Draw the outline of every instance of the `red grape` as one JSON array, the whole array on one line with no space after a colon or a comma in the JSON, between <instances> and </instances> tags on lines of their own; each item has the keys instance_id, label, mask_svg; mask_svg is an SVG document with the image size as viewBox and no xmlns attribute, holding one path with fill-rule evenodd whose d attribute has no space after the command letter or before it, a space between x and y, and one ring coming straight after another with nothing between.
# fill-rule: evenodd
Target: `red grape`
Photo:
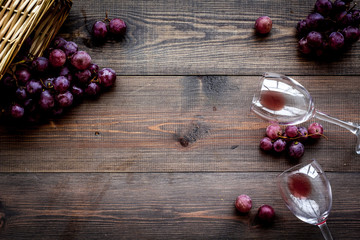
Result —
<instances>
[{"instance_id":1,"label":"red grape","mask_svg":"<svg viewBox=\"0 0 360 240\"><path fill-rule=\"evenodd\" d=\"M109 31L113 34L117 36L123 36L126 32L127 28L126 24L123 20L118 18L115 18L111 20L109 24Z\"/></svg>"},{"instance_id":2,"label":"red grape","mask_svg":"<svg viewBox=\"0 0 360 240\"><path fill-rule=\"evenodd\" d=\"M61 76L57 77L54 81L53 84L55 91L60 92L58 93L63 93L67 91L68 90L70 86L70 82L67 78L63 76Z\"/></svg>"},{"instance_id":3,"label":"red grape","mask_svg":"<svg viewBox=\"0 0 360 240\"><path fill-rule=\"evenodd\" d=\"M85 70L79 71L78 71L74 74L76 78L77 78L79 82L84 84L88 83L89 80L91 76L91 74L90 70L86 69Z\"/></svg>"},{"instance_id":4,"label":"red grape","mask_svg":"<svg viewBox=\"0 0 360 240\"><path fill-rule=\"evenodd\" d=\"M272 27L272 20L267 16L261 16L263 17L259 17L255 22L255 26L256 32L260 33L261 34L267 34L271 31Z\"/></svg>"},{"instance_id":5,"label":"red grape","mask_svg":"<svg viewBox=\"0 0 360 240\"><path fill-rule=\"evenodd\" d=\"M316 122L311 124L310 124L308 128L308 133L311 138L320 138L323 134L323 128L321 124Z\"/></svg>"},{"instance_id":6,"label":"red grape","mask_svg":"<svg viewBox=\"0 0 360 240\"><path fill-rule=\"evenodd\" d=\"M308 136L308 132L306 128L302 126L299 126L298 128L299 138L297 140L301 142L305 141L306 139L307 141Z\"/></svg>"},{"instance_id":7,"label":"red grape","mask_svg":"<svg viewBox=\"0 0 360 240\"><path fill-rule=\"evenodd\" d=\"M66 55L67 57L71 57L72 55L78 51L78 46L75 42L71 41L68 41L62 48L62 49Z\"/></svg>"},{"instance_id":8,"label":"red grape","mask_svg":"<svg viewBox=\"0 0 360 240\"><path fill-rule=\"evenodd\" d=\"M286 127L285 130L286 135L291 138L295 138L298 134L298 130L297 126L293 125L290 125Z\"/></svg>"},{"instance_id":9,"label":"red grape","mask_svg":"<svg viewBox=\"0 0 360 240\"><path fill-rule=\"evenodd\" d=\"M40 94L42 90L42 85L39 81L35 80L30 80L26 85L26 89L30 96L36 96Z\"/></svg>"},{"instance_id":10,"label":"red grape","mask_svg":"<svg viewBox=\"0 0 360 240\"><path fill-rule=\"evenodd\" d=\"M41 93L39 101L39 106L44 110L48 110L54 107L55 104L53 95L47 90L45 90L42 92Z\"/></svg>"},{"instance_id":11,"label":"red grape","mask_svg":"<svg viewBox=\"0 0 360 240\"><path fill-rule=\"evenodd\" d=\"M48 59L44 57L39 57L37 58L32 61L32 65L31 65L33 70L35 70L37 72L42 73L46 71L48 69L49 63Z\"/></svg>"},{"instance_id":12,"label":"red grape","mask_svg":"<svg viewBox=\"0 0 360 240\"><path fill-rule=\"evenodd\" d=\"M92 31L92 36L99 40L104 40L106 38L108 30L107 27L106 23L105 23L101 21L97 21L93 24Z\"/></svg>"},{"instance_id":13,"label":"red grape","mask_svg":"<svg viewBox=\"0 0 360 240\"><path fill-rule=\"evenodd\" d=\"M20 83L24 84L28 81L29 81L31 77L31 73L28 68L24 67L20 67L19 69L16 69L15 74L16 78Z\"/></svg>"},{"instance_id":14,"label":"red grape","mask_svg":"<svg viewBox=\"0 0 360 240\"><path fill-rule=\"evenodd\" d=\"M317 0L315 4L315 11L323 15L324 16L326 16L330 14L332 9L332 2L328 0Z\"/></svg>"},{"instance_id":15,"label":"red grape","mask_svg":"<svg viewBox=\"0 0 360 240\"><path fill-rule=\"evenodd\" d=\"M280 126L281 125L279 125L275 123L274 123L270 125L266 128L266 135L271 139L277 139L278 137L282 135L282 130Z\"/></svg>"},{"instance_id":16,"label":"red grape","mask_svg":"<svg viewBox=\"0 0 360 240\"><path fill-rule=\"evenodd\" d=\"M248 195L242 194L237 197L235 201L235 206L238 211L242 213L247 213L251 210L252 206L252 201L250 197Z\"/></svg>"},{"instance_id":17,"label":"red grape","mask_svg":"<svg viewBox=\"0 0 360 240\"><path fill-rule=\"evenodd\" d=\"M260 148L264 150L264 151L268 151L272 150L273 146L273 144L271 139L267 137L264 137L260 142Z\"/></svg>"},{"instance_id":18,"label":"red grape","mask_svg":"<svg viewBox=\"0 0 360 240\"><path fill-rule=\"evenodd\" d=\"M64 65L66 61L66 54L60 49L55 49L50 52L49 59L50 64L54 67L60 67Z\"/></svg>"},{"instance_id":19,"label":"red grape","mask_svg":"<svg viewBox=\"0 0 360 240\"><path fill-rule=\"evenodd\" d=\"M100 70L98 74L98 77L100 85L106 88L113 86L115 82L116 78L116 74L114 70L110 68L104 68Z\"/></svg>"},{"instance_id":20,"label":"red grape","mask_svg":"<svg viewBox=\"0 0 360 240\"><path fill-rule=\"evenodd\" d=\"M77 51L71 58L71 64L76 68L80 70L84 70L89 67L89 66L91 63L91 58L89 54L87 52L83 51Z\"/></svg>"},{"instance_id":21,"label":"red grape","mask_svg":"<svg viewBox=\"0 0 360 240\"><path fill-rule=\"evenodd\" d=\"M280 138L278 139L273 143L273 147L276 152L281 152L285 150L286 146L286 141Z\"/></svg>"},{"instance_id":22,"label":"red grape","mask_svg":"<svg viewBox=\"0 0 360 240\"><path fill-rule=\"evenodd\" d=\"M307 42L309 45L309 46L317 48L318 47L322 46L323 42L323 38L321 34L322 33L320 33L316 31L311 31L307 36L306 38Z\"/></svg>"},{"instance_id":23,"label":"red grape","mask_svg":"<svg viewBox=\"0 0 360 240\"><path fill-rule=\"evenodd\" d=\"M274 209L271 206L267 205L262 205L258 210L257 217L258 215L259 220L266 224L269 224L273 222L275 217L275 213Z\"/></svg>"},{"instance_id":24,"label":"red grape","mask_svg":"<svg viewBox=\"0 0 360 240\"><path fill-rule=\"evenodd\" d=\"M11 109L11 115L13 118L18 119L22 117L23 117L24 113L24 108L18 104L14 104Z\"/></svg>"},{"instance_id":25,"label":"red grape","mask_svg":"<svg viewBox=\"0 0 360 240\"><path fill-rule=\"evenodd\" d=\"M94 82L92 82L85 88L85 92L88 96L95 97L93 96L98 96L98 93L99 95L101 89L100 88L98 84Z\"/></svg>"},{"instance_id":26,"label":"red grape","mask_svg":"<svg viewBox=\"0 0 360 240\"><path fill-rule=\"evenodd\" d=\"M304 146L301 142L297 141L295 141L291 143L288 149L289 156L292 158L293 158L297 159L302 157L304 153Z\"/></svg>"},{"instance_id":27,"label":"red grape","mask_svg":"<svg viewBox=\"0 0 360 240\"><path fill-rule=\"evenodd\" d=\"M63 108L71 106L73 102L73 96L71 92L67 91L66 92L58 94L56 97L56 100L60 107Z\"/></svg>"}]
</instances>

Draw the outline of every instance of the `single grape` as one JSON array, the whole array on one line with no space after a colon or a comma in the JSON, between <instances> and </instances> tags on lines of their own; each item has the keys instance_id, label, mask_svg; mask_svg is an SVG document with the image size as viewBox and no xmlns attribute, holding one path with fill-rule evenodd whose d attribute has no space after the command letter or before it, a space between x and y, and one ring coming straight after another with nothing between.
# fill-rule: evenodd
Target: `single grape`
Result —
<instances>
[{"instance_id":1,"label":"single grape","mask_svg":"<svg viewBox=\"0 0 360 240\"><path fill-rule=\"evenodd\" d=\"M329 37L329 47L334 50L339 50L343 47L345 43L345 39L343 35L339 32L332 32Z\"/></svg>"},{"instance_id":2,"label":"single grape","mask_svg":"<svg viewBox=\"0 0 360 240\"><path fill-rule=\"evenodd\" d=\"M332 9L332 2L328 0L317 0L315 4L315 11L323 15L324 16L326 16L330 14Z\"/></svg>"},{"instance_id":3,"label":"single grape","mask_svg":"<svg viewBox=\"0 0 360 240\"><path fill-rule=\"evenodd\" d=\"M109 24L109 31L113 34L117 36L123 36L126 32L127 28L126 24L123 20L118 18L115 18L111 20Z\"/></svg>"},{"instance_id":4,"label":"single grape","mask_svg":"<svg viewBox=\"0 0 360 240\"><path fill-rule=\"evenodd\" d=\"M76 78L77 78L80 83L85 84L89 82L87 81L89 81L91 77L91 73L90 70L86 69L84 70L78 71L74 74Z\"/></svg>"},{"instance_id":5,"label":"single grape","mask_svg":"<svg viewBox=\"0 0 360 240\"><path fill-rule=\"evenodd\" d=\"M27 95L26 90L22 87L18 87L15 92L16 99L20 101L25 101L27 97Z\"/></svg>"},{"instance_id":6,"label":"single grape","mask_svg":"<svg viewBox=\"0 0 360 240\"><path fill-rule=\"evenodd\" d=\"M61 49L63 50L67 57L71 57L72 55L78 51L78 46L75 42L71 41L68 41Z\"/></svg>"},{"instance_id":7,"label":"single grape","mask_svg":"<svg viewBox=\"0 0 360 240\"><path fill-rule=\"evenodd\" d=\"M91 58L89 54L87 52L83 51L77 51L71 58L71 64L76 68L80 70L84 70L88 68L91 63Z\"/></svg>"},{"instance_id":8,"label":"single grape","mask_svg":"<svg viewBox=\"0 0 360 240\"><path fill-rule=\"evenodd\" d=\"M238 211L245 214L246 213L247 213L251 210L252 206L252 200L248 195L244 194L242 194L237 197L235 201L235 206Z\"/></svg>"},{"instance_id":9,"label":"single grape","mask_svg":"<svg viewBox=\"0 0 360 240\"><path fill-rule=\"evenodd\" d=\"M73 96L70 91L66 91L66 92L58 94L56 97L56 100L60 107L63 108L71 106L73 102Z\"/></svg>"},{"instance_id":10,"label":"single grape","mask_svg":"<svg viewBox=\"0 0 360 240\"><path fill-rule=\"evenodd\" d=\"M310 124L308 128L308 133L311 138L320 138L323 134L323 128L321 124L316 122L311 124Z\"/></svg>"},{"instance_id":11,"label":"single grape","mask_svg":"<svg viewBox=\"0 0 360 240\"><path fill-rule=\"evenodd\" d=\"M16 79L12 76L11 75L6 73L3 78L2 78L0 82L4 86L4 90L6 87L6 89L11 91L12 89L16 89L17 87Z\"/></svg>"},{"instance_id":12,"label":"single grape","mask_svg":"<svg viewBox=\"0 0 360 240\"><path fill-rule=\"evenodd\" d=\"M91 76L97 76L98 74L99 68L100 67L96 64L91 63L88 68L88 69L91 73Z\"/></svg>"},{"instance_id":13,"label":"single grape","mask_svg":"<svg viewBox=\"0 0 360 240\"><path fill-rule=\"evenodd\" d=\"M42 84L39 81L35 80L30 80L26 85L26 89L29 95L32 96L36 96L40 94L43 88Z\"/></svg>"},{"instance_id":14,"label":"single grape","mask_svg":"<svg viewBox=\"0 0 360 240\"><path fill-rule=\"evenodd\" d=\"M341 19L338 20L338 22L341 26L345 27L349 25L352 25L354 21L353 20L352 13L347 12L347 14L343 15Z\"/></svg>"},{"instance_id":15,"label":"single grape","mask_svg":"<svg viewBox=\"0 0 360 240\"><path fill-rule=\"evenodd\" d=\"M62 48L67 42L64 38L60 37L57 36L57 38L56 36L52 43L53 48L58 49Z\"/></svg>"},{"instance_id":16,"label":"single grape","mask_svg":"<svg viewBox=\"0 0 360 240\"><path fill-rule=\"evenodd\" d=\"M71 93L72 93L74 98L81 99L83 97L84 93L83 89L77 86L73 85L71 88Z\"/></svg>"},{"instance_id":17,"label":"single grape","mask_svg":"<svg viewBox=\"0 0 360 240\"><path fill-rule=\"evenodd\" d=\"M307 128L303 127L304 126L299 126L298 128L299 138L297 140L301 142L306 141L308 137L308 133Z\"/></svg>"},{"instance_id":18,"label":"single grape","mask_svg":"<svg viewBox=\"0 0 360 240\"><path fill-rule=\"evenodd\" d=\"M39 106L44 110L49 110L53 108L55 104L54 98L52 94L48 91L50 90L43 90L45 91L41 92L39 100Z\"/></svg>"},{"instance_id":19,"label":"single grape","mask_svg":"<svg viewBox=\"0 0 360 240\"><path fill-rule=\"evenodd\" d=\"M307 24L307 21L305 20L300 20L297 24L296 28L298 36L302 37L307 35L308 31L309 32Z\"/></svg>"},{"instance_id":20,"label":"single grape","mask_svg":"<svg viewBox=\"0 0 360 240\"><path fill-rule=\"evenodd\" d=\"M264 151L268 151L272 150L273 146L272 140L268 137L263 137L265 138L261 139L260 144L260 148L264 150Z\"/></svg>"},{"instance_id":21,"label":"single grape","mask_svg":"<svg viewBox=\"0 0 360 240\"><path fill-rule=\"evenodd\" d=\"M55 91L60 92L58 93L63 93L67 91L68 90L70 86L70 82L67 78L63 76L61 76L57 77L54 81L53 84Z\"/></svg>"},{"instance_id":22,"label":"single grape","mask_svg":"<svg viewBox=\"0 0 360 240\"><path fill-rule=\"evenodd\" d=\"M271 139L276 139L280 136L282 135L282 130L279 124L274 123L267 126L266 131L266 135Z\"/></svg>"},{"instance_id":23,"label":"single grape","mask_svg":"<svg viewBox=\"0 0 360 240\"><path fill-rule=\"evenodd\" d=\"M100 40L104 40L106 38L108 31L106 23L105 23L101 21L97 21L93 24L92 31L92 36L97 39Z\"/></svg>"},{"instance_id":24,"label":"single grape","mask_svg":"<svg viewBox=\"0 0 360 240\"><path fill-rule=\"evenodd\" d=\"M323 38L321 34L322 33L320 33L316 31L311 31L307 36L306 38L307 42L308 43L310 47L317 48L321 46L322 46L323 42Z\"/></svg>"},{"instance_id":25,"label":"single grape","mask_svg":"<svg viewBox=\"0 0 360 240\"><path fill-rule=\"evenodd\" d=\"M100 88L98 84L94 82L89 83L85 89L85 93L89 96L93 96L92 97L98 96L98 93L99 95L101 89Z\"/></svg>"},{"instance_id":26,"label":"single grape","mask_svg":"<svg viewBox=\"0 0 360 240\"><path fill-rule=\"evenodd\" d=\"M37 57L37 58L33 60L31 65L33 70L39 73L43 73L44 72L48 69L49 63L48 59L44 57Z\"/></svg>"},{"instance_id":27,"label":"single grape","mask_svg":"<svg viewBox=\"0 0 360 240\"><path fill-rule=\"evenodd\" d=\"M18 119L22 118L25 112L23 107L22 106L18 104L14 104L13 106L12 104L11 111L11 115L14 119Z\"/></svg>"},{"instance_id":28,"label":"single grape","mask_svg":"<svg viewBox=\"0 0 360 240\"><path fill-rule=\"evenodd\" d=\"M255 29L257 33L263 34L267 34L271 31L272 27L272 20L267 16L263 16L256 19L255 24Z\"/></svg>"},{"instance_id":29,"label":"single grape","mask_svg":"<svg viewBox=\"0 0 360 240\"><path fill-rule=\"evenodd\" d=\"M291 138L295 138L298 134L298 130L297 126L293 125L290 125L286 127L285 130L286 135Z\"/></svg>"},{"instance_id":30,"label":"single grape","mask_svg":"<svg viewBox=\"0 0 360 240\"><path fill-rule=\"evenodd\" d=\"M298 43L298 47L301 53L302 52L303 54L307 54L306 55L311 53L312 51L312 50L307 41L307 39L308 38L304 37L300 39Z\"/></svg>"},{"instance_id":31,"label":"single grape","mask_svg":"<svg viewBox=\"0 0 360 240\"><path fill-rule=\"evenodd\" d=\"M354 10L352 13L353 22L354 26L357 26L358 27L360 23L360 10Z\"/></svg>"},{"instance_id":32,"label":"single grape","mask_svg":"<svg viewBox=\"0 0 360 240\"><path fill-rule=\"evenodd\" d=\"M50 52L49 59L50 64L54 67L60 67L64 65L66 61L66 54L60 49L55 49Z\"/></svg>"},{"instance_id":33,"label":"single grape","mask_svg":"<svg viewBox=\"0 0 360 240\"><path fill-rule=\"evenodd\" d=\"M304 152L304 146L301 142L297 141L295 141L291 143L288 149L288 153L291 158L293 158L297 159L303 156Z\"/></svg>"},{"instance_id":34,"label":"single grape","mask_svg":"<svg viewBox=\"0 0 360 240\"><path fill-rule=\"evenodd\" d=\"M314 30L318 29L322 27L322 24L324 20L324 17L319 13L313 13L309 14L306 20L307 21L307 25L309 29L310 30Z\"/></svg>"},{"instance_id":35,"label":"single grape","mask_svg":"<svg viewBox=\"0 0 360 240\"><path fill-rule=\"evenodd\" d=\"M360 35L360 31L359 28L353 26L349 26L345 28L344 28L342 32L343 35L345 39L345 43L346 42L352 43L355 42L359 39Z\"/></svg>"},{"instance_id":36,"label":"single grape","mask_svg":"<svg viewBox=\"0 0 360 240\"><path fill-rule=\"evenodd\" d=\"M116 74L114 70L110 68L104 68L100 70L98 74L98 77L100 85L106 88L113 86L115 82L116 78Z\"/></svg>"},{"instance_id":37,"label":"single grape","mask_svg":"<svg viewBox=\"0 0 360 240\"><path fill-rule=\"evenodd\" d=\"M286 146L286 141L280 138L278 139L273 143L273 147L276 152L281 152L285 150Z\"/></svg>"},{"instance_id":38,"label":"single grape","mask_svg":"<svg viewBox=\"0 0 360 240\"><path fill-rule=\"evenodd\" d=\"M340 0L335 0L333 3L333 10L336 12L341 12L346 10L346 3L344 1Z\"/></svg>"},{"instance_id":39,"label":"single grape","mask_svg":"<svg viewBox=\"0 0 360 240\"><path fill-rule=\"evenodd\" d=\"M30 80L31 76L31 73L29 69L25 67L21 67L17 69L16 69L15 73L16 79L17 79L19 83L25 84L26 82Z\"/></svg>"},{"instance_id":40,"label":"single grape","mask_svg":"<svg viewBox=\"0 0 360 240\"><path fill-rule=\"evenodd\" d=\"M70 70L69 67L65 66L64 66L60 69L59 74L59 76L65 76L71 83L73 80L73 75Z\"/></svg>"}]
</instances>

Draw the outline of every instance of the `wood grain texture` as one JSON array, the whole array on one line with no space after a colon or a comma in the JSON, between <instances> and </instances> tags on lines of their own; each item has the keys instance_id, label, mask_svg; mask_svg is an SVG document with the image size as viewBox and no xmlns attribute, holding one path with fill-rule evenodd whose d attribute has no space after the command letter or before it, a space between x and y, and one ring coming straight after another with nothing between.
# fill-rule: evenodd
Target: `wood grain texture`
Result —
<instances>
[{"instance_id":1,"label":"wood grain texture","mask_svg":"<svg viewBox=\"0 0 360 240\"><path fill-rule=\"evenodd\" d=\"M277 173L259 173L141 173L83 174L79 173L57 174L0 174L1 204L0 212L4 215L4 224L0 231L1 239L97 239L101 238L112 239L305 239L321 239L321 233L317 227L302 222L294 217L286 207L277 191L275 180ZM358 174L347 174L347 178L341 173L326 173L333 187L333 207L329 217L328 224L335 239L357 239L360 233L359 222L360 212L358 206L360 202L358 196L360 178ZM273 226L263 227L256 218L257 209L263 204L271 204L276 212L276 219ZM243 193L249 194L253 201L253 208L249 215L239 215L234 208L235 197Z\"/></svg>"},{"instance_id":2,"label":"wood grain texture","mask_svg":"<svg viewBox=\"0 0 360 240\"><path fill-rule=\"evenodd\" d=\"M66 38L74 41L91 54L100 66L112 66L120 75L258 75L266 71L272 71L292 75L349 75L360 74L360 69L356 66L360 53L360 43L355 44L351 50L335 61L316 61L307 59L300 56L297 49L297 40L295 36L295 27L298 21L305 18L313 10L314 0L298 1L281 0L277 1L266 0L250 1L224 0L215 1L201 0L195 2L174 0L166 1L145 0L133 1L110 1L75 1L69 17L60 33ZM93 22L104 18L107 11L110 18L121 17L128 23L128 32L125 39L121 41L109 41L99 46L90 41L90 33ZM269 15L273 21L273 28L269 36L263 37L257 36L254 31L255 20L261 15Z\"/></svg>"},{"instance_id":3,"label":"wood grain texture","mask_svg":"<svg viewBox=\"0 0 360 240\"><path fill-rule=\"evenodd\" d=\"M39 126L22 128L5 126L0 126L0 172L7 172L142 172L224 171L275 171L290 165L286 154L277 156L266 154L259 150L259 141L264 136L267 123L257 118L249 110L253 92L259 81L259 76L249 77L204 76L182 77L159 76L149 77L123 76L118 79L117 86L110 92L104 93L98 100L85 102L71 110L61 118ZM357 83L358 77L298 77L297 79L309 89L319 109L333 116L355 122L360 122L360 115L358 109L360 87ZM306 145L306 151L303 159L314 158L326 163L325 169L329 171L360 171L359 156L355 154L355 136L342 128L323 122L327 138ZM183 137L187 138L190 144L184 148L178 140Z\"/></svg>"}]
</instances>

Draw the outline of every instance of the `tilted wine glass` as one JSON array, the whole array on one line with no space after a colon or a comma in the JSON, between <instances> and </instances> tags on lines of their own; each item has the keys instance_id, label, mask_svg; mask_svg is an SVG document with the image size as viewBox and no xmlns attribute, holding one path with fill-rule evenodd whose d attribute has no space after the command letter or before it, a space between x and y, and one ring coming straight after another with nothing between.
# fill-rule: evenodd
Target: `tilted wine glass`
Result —
<instances>
[{"instance_id":1,"label":"tilted wine glass","mask_svg":"<svg viewBox=\"0 0 360 240\"><path fill-rule=\"evenodd\" d=\"M261 77L260 87L255 93L252 101L251 110L257 115L263 119L281 124L288 125L292 124L294 125L302 123L313 117L332 123L347 129L357 136L357 141L355 150L357 154L360 154L360 125L350 122L346 122L325 114L315 109L313 100L308 91L299 83L295 80L282 74L272 73L267 72Z\"/></svg>"},{"instance_id":2,"label":"tilted wine glass","mask_svg":"<svg viewBox=\"0 0 360 240\"><path fill-rule=\"evenodd\" d=\"M332 206L332 192L330 184L319 164L316 160L312 160L297 165L285 171L277 176L277 184L282 197L290 211L299 219L309 224L317 225L320 229L325 239L333 239L327 226L326 221Z\"/></svg>"}]
</instances>

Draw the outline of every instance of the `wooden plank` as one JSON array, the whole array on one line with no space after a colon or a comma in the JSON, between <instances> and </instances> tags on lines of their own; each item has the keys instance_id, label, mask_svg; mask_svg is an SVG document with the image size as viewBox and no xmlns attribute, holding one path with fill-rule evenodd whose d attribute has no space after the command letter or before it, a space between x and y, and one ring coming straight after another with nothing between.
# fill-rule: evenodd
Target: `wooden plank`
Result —
<instances>
[{"instance_id":1,"label":"wooden plank","mask_svg":"<svg viewBox=\"0 0 360 240\"><path fill-rule=\"evenodd\" d=\"M98 100L85 102L71 110L61 118L42 125L33 127L0 126L0 172L157 172L212 171L277 171L290 165L288 159L285 155L266 154L259 150L259 141L264 136L267 123L257 118L249 110L253 92L258 83L259 77L251 76L235 76L231 77L219 76L120 76L114 89L103 94ZM295 78L309 89L319 110L344 120L360 122L360 117L358 105L360 101L358 77L299 77ZM315 158L324 163L327 171L356 172L360 171L359 156L355 154L355 136L348 131L334 125L322 122L328 140L324 139L307 145L303 159ZM190 141L189 146L182 146L178 140L186 136Z\"/></svg>"},{"instance_id":2,"label":"wooden plank","mask_svg":"<svg viewBox=\"0 0 360 240\"><path fill-rule=\"evenodd\" d=\"M321 233L317 227L302 222L294 217L284 204L276 188L275 178L278 173L252 173L112 173L93 173L35 174L31 173L19 174L0 174L1 207L4 223L0 231L1 239L97 239L101 238L112 239L270 239L321 239ZM327 173L333 189L333 205L328 222L329 227L333 234L334 239L357 239L360 234L359 207L360 201L358 197L360 176L352 173ZM257 210L263 204L268 204L274 207L277 215L274 224L269 227L262 226L255 218ZM241 194L249 194L253 199L253 208L249 215L239 215L233 205L236 197Z\"/></svg>"},{"instance_id":3,"label":"wooden plank","mask_svg":"<svg viewBox=\"0 0 360 240\"><path fill-rule=\"evenodd\" d=\"M315 61L301 57L297 49L297 40L295 36L295 27L298 21L306 18L313 8L315 0L291 1L286 0L272 1L252 1L220 0L216 1L200 0L195 2L174 0L164 1L145 0L133 1L112 1L103 1L74 1L69 17L60 32L66 39L75 41L81 49L89 52L100 66L109 66L115 69L120 75L258 75L265 71L272 71L292 75L360 75L360 70L357 66L360 53L360 44L357 43L339 59L335 61ZM90 32L92 25L95 21L104 19L106 11L110 18L121 17L128 23L128 32L125 39L121 41L108 40L105 44L94 44L91 40ZM254 24L256 19L263 15L269 15L273 21L273 28L270 35L263 37L257 36L254 32Z\"/></svg>"}]
</instances>

